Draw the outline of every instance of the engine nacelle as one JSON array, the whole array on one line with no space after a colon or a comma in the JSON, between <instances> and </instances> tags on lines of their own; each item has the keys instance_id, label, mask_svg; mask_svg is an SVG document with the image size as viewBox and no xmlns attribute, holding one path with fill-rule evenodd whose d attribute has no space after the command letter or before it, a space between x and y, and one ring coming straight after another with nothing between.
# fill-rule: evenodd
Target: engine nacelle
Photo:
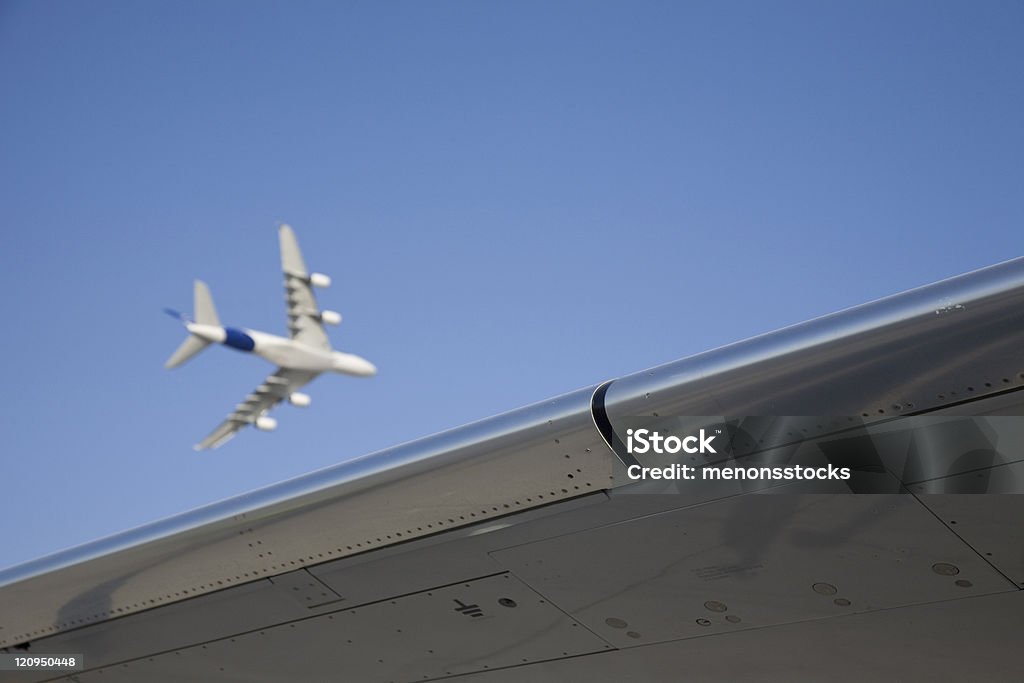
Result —
<instances>
[{"instance_id":1,"label":"engine nacelle","mask_svg":"<svg viewBox=\"0 0 1024 683\"><path fill-rule=\"evenodd\" d=\"M339 325L342 320L341 314L335 311L325 310L320 313L319 319L325 324L335 326Z\"/></svg>"},{"instance_id":2,"label":"engine nacelle","mask_svg":"<svg viewBox=\"0 0 1024 683\"><path fill-rule=\"evenodd\" d=\"M328 288L331 284L331 279L328 275L314 272L309 277L309 281L312 286L319 288Z\"/></svg>"},{"instance_id":3,"label":"engine nacelle","mask_svg":"<svg viewBox=\"0 0 1024 683\"><path fill-rule=\"evenodd\" d=\"M311 401L311 397L306 394L298 392L294 392L289 395L289 402L293 405L299 407L306 407L310 405Z\"/></svg>"},{"instance_id":4,"label":"engine nacelle","mask_svg":"<svg viewBox=\"0 0 1024 683\"><path fill-rule=\"evenodd\" d=\"M255 419L254 426L261 431L273 431L277 426L277 420L268 416L261 416Z\"/></svg>"}]
</instances>

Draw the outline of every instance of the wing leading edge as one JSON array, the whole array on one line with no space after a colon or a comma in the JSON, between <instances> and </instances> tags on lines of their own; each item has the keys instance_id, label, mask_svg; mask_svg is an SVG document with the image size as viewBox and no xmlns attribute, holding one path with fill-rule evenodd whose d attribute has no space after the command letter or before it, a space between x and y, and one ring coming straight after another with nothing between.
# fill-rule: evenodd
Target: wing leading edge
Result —
<instances>
[{"instance_id":1,"label":"wing leading edge","mask_svg":"<svg viewBox=\"0 0 1024 683\"><path fill-rule=\"evenodd\" d=\"M312 347L330 350L331 345L321 320L321 311L317 303L310 274L307 270L294 232L289 225L282 224L279 229L279 236L285 295L287 310L289 335L294 340Z\"/></svg>"},{"instance_id":2,"label":"wing leading edge","mask_svg":"<svg viewBox=\"0 0 1024 683\"><path fill-rule=\"evenodd\" d=\"M312 371L279 368L269 376L239 404L235 408L220 425L199 443L194 446L195 450L214 449L229 441L240 429L249 424L255 424L272 408L320 374Z\"/></svg>"}]
</instances>

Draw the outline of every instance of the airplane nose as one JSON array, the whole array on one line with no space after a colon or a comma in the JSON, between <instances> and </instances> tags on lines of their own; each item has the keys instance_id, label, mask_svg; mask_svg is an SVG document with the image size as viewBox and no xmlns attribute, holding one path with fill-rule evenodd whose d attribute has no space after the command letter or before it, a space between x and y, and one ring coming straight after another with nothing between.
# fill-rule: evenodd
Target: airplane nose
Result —
<instances>
[{"instance_id":1,"label":"airplane nose","mask_svg":"<svg viewBox=\"0 0 1024 683\"><path fill-rule=\"evenodd\" d=\"M334 369L339 372L351 375L369 377L377 374L377 369L374 364L361 357L352 354L336 353L334 363Z\"/></svg>"}]
</instances>

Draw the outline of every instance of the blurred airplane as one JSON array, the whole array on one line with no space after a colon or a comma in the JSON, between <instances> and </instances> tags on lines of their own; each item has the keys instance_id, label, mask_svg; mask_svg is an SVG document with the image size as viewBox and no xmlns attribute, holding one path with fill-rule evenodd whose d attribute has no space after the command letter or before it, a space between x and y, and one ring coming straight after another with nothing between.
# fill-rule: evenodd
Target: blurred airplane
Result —
<instances>
[{"instance_id":1,"label":"blurred airplane","mask_svg":"<svg viewBox=\"0 0 1024 683\"><path fill-rule=\"evenodd\" d=\"M293 230L286 224L278 228L289 324L289 338L257 331L221 326L210 292L205 282L196 280L194 287L194 320L170 308L164 311L182 322L189 335L164 365L167 369L178 367L215 342L237 350L257 354L280 367L241 402L216 429L195 446L196 450L215 448L230 440L242 427L251 424L264 432L276 429L277 421L266 414L285 398L295 406L304 407L311 403L310 396L297 391L325 371L364 377L376 375L377 368L363 357L333 350L323 325L340 325L341 315L334 311L319 309L312 288L327 288L332 281L326 274L308 273Z\"/></svg>"}]
</instances>

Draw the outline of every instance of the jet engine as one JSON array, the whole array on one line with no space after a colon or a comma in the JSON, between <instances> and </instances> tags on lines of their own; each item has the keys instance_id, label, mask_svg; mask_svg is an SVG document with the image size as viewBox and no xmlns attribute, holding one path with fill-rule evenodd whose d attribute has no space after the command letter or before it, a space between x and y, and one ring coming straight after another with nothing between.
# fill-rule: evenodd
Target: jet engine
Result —
<instances>
[{"instance_id":1,"label":"jet engine","mask_svg":"<svg viewBox=\"0 0 1024 683\"><path fill-rule=\"evenodd\" d=\"M327 310L322 310L319 317L324 324L335 326L339 325L342 320L341 314L335 311Z\"/></svg>"},{"instance_id":2,"label":"jet engine","mask_svg":"<svg viewBox=\"0 0 1024 683\"><path fill-rule=\"evenodd\" d=\"M256 428L262 431L273 431L277 426L277 420L268 416L259 416L254 423Z\"/></svg>"},{"instance_id":3,"label":"jet engine","mask_svg":"<svg viewBox=\"0 0 1024 683\"><path fill-rule=\"evenodd\" d=\"M331 279L328 275L314 272L309 277L309 281L312 286L319 288L328 288L331 284Z\"/></svg>"},{"instance_id":4,"label":"jet engine","mask_svg":"<svg viewBox=\"0 0 1024 683\"><path fill-rule=\"evenodd\" d=\"M289 402L293 405L299 407L306 407L310 405L311 401L311 397L306 394L298 392L294 392L289 395Z\"/></svg>"}]
</instances>

